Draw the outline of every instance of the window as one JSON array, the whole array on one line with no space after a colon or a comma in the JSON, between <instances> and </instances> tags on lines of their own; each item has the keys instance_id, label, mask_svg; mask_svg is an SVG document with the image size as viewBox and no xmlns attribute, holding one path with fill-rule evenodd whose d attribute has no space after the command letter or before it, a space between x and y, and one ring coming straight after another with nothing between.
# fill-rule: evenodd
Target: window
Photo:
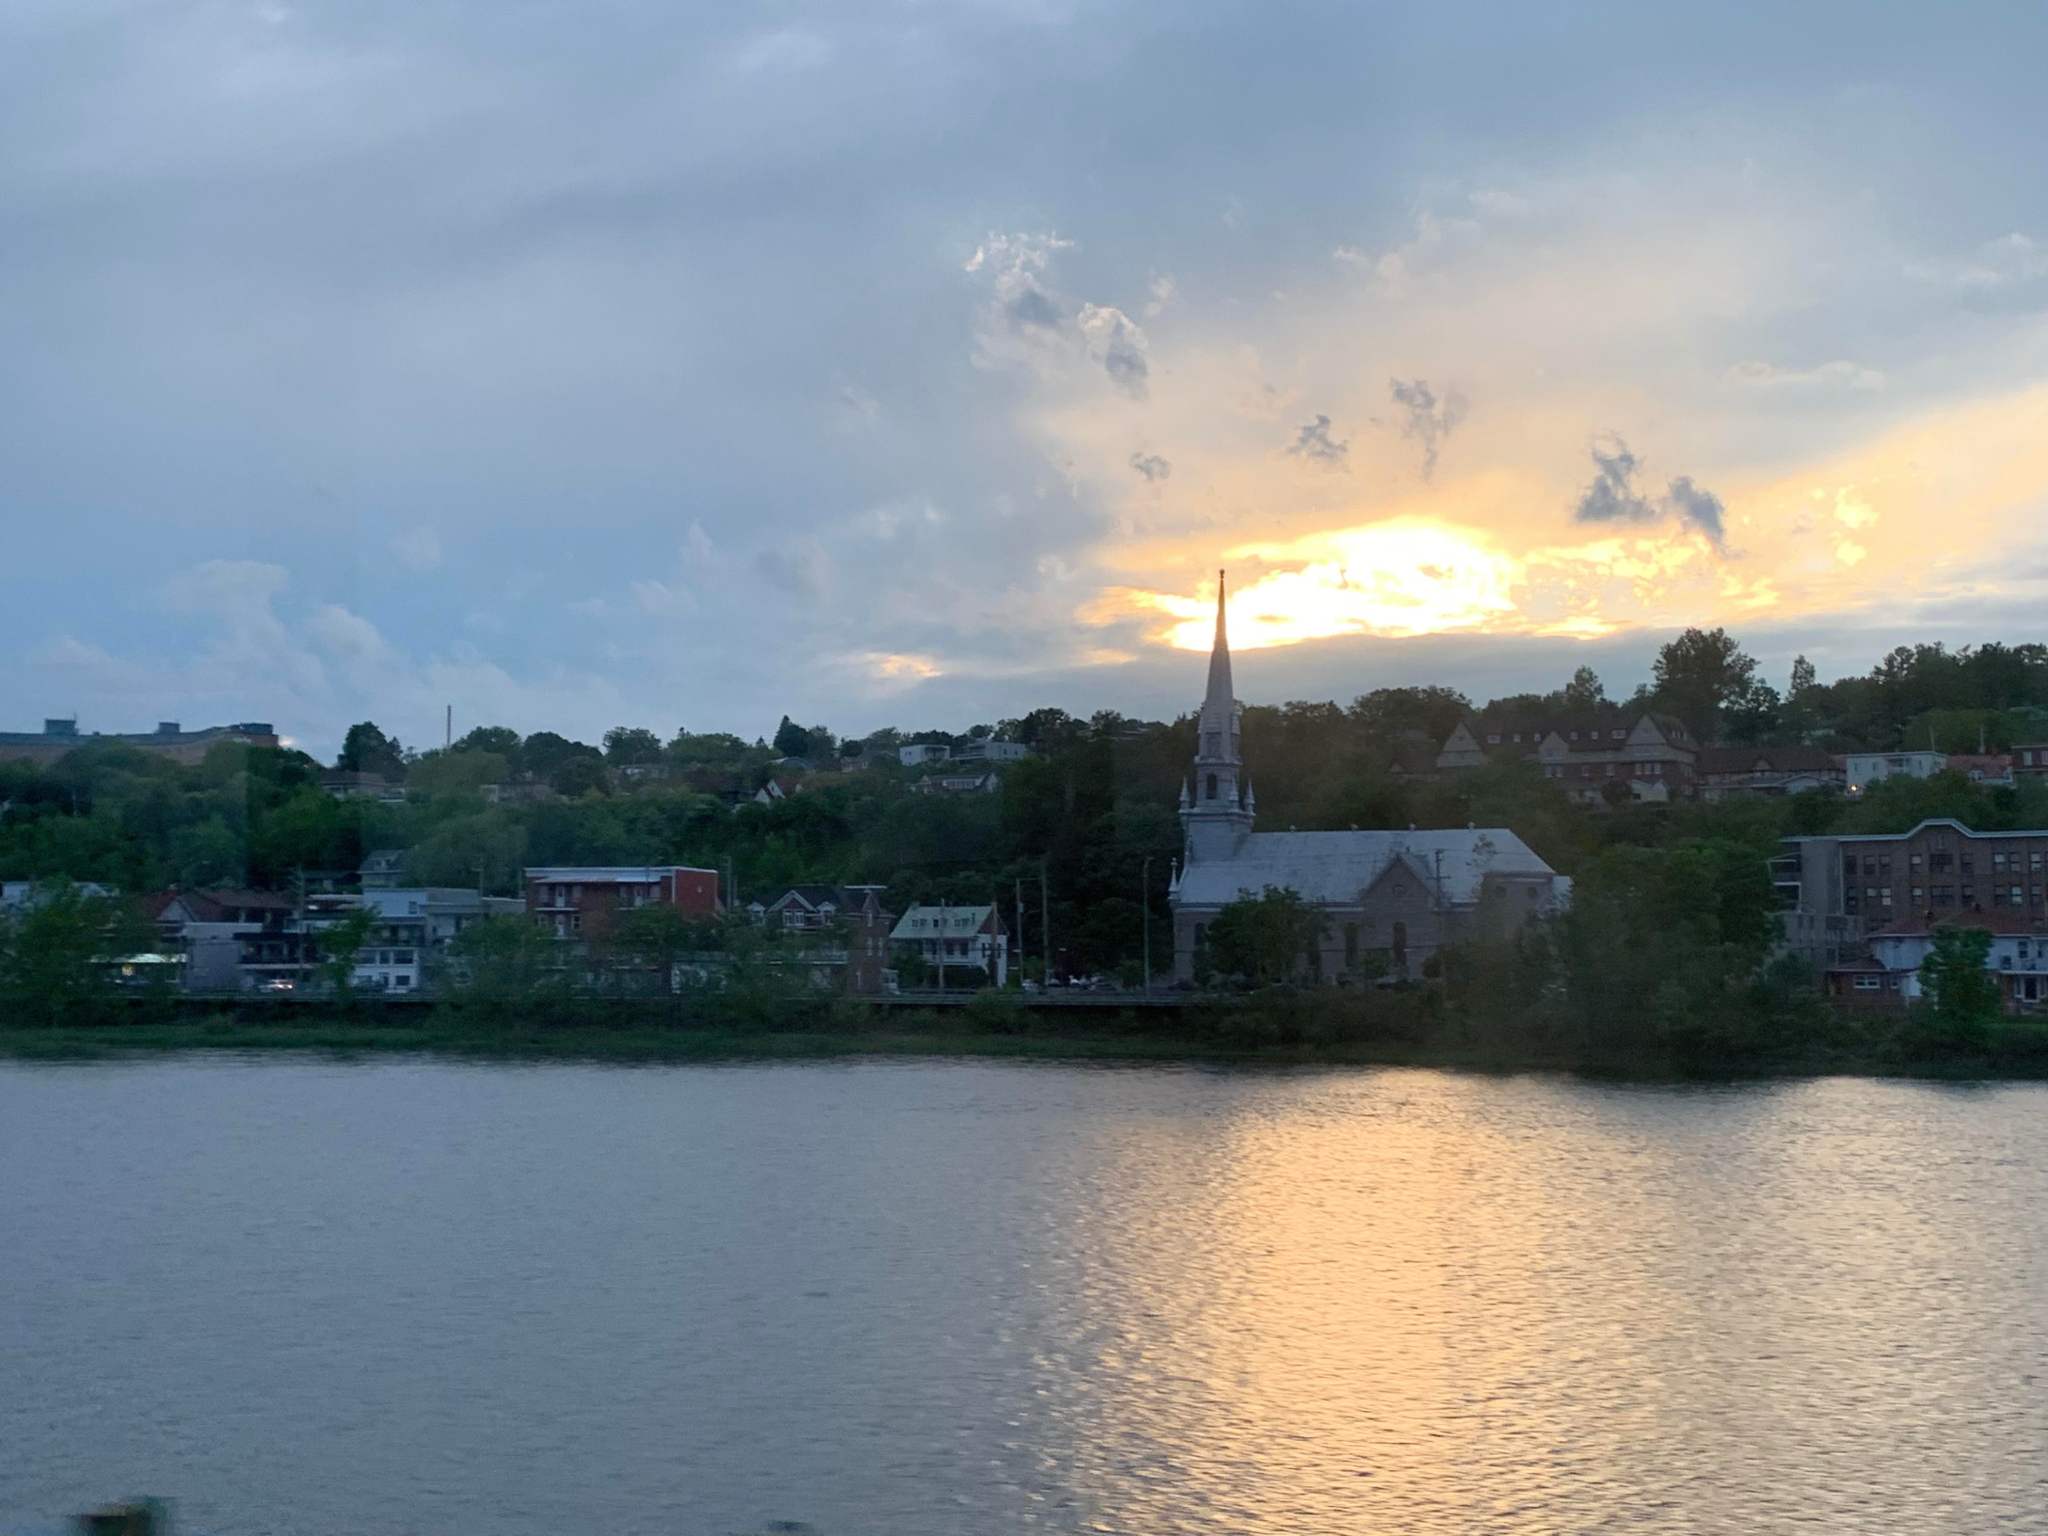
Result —
<instances>
[{"instance_id":1,"label":"window","mask_svg":"<svg viewBox=\"0 0 2048 1536\"><path fill-rule=\"evenodd\" d=\"M1911 899L1915 909L1924 908L1926 898L1925 887L1916 885L1911 888Z\"/></svg>"},{"instance_id":2,"label":"window","mask_svg":"<svg viewBox=\"0 0 2048 1536\"><path fill-rule=\"evenodd\" d=\"M1215 757L1221 755L1221 736L1220 732L1211 731L1204 734L1204 751L1206 756Z\"/></svg>"},{"instance_id":3,"label":"window","mask_svg":"<svg viewBox=\"0 0 2048 1536\"><path fill-rule=\"evenodd\" d=\"M1888 911L1894 906L1894 891L1888 886L1881 889L1881 896L1882 906Z\"/></svg>"},{"instance_id":4,"label":"window","mask_svg":"<svg viewBox=\"0 0 2048 1536\"><path fill-rule=\"evenodd\" d=\"M1344 924L1344 946L1345 966L1352 969L1357 965L1359 956L1359 927L1356 922Z\"/></svg>"},{"instance_id":5,"label":"window","mask_svg":"<svg viewBox=\"0 0 2048 1536\"><path fill-rule=\"evenodd\" d=\"M1933 906L1937 908L1953 907L1955 903L1955 890L1953 886L1947 885L1937 885L1932 888Z\"/></svg>"},{"instance_id":6,"label":"window","mask_svg":"<svg viewBox=\"0 0 2048 1536\"><path fill-rule=\"evenodd\" d=\"M2004 873L2007 867L2007 853L2000 851L1994 851L1991 856L1991 868L1994 875Z\"/></svg>"},{"instance_id":7,"label":"window","mask_svg":"<svg viewBox=\"0 0 2048 1536\"><path fill-rule=\"evenodd\" d=\"M1937 852L1930 855L1929 862L1930 869L1937 872L1944 872L1950 870L1953 866L1953 856L1945 852Z\"/></svg>"},{"instance_id":8,"label":"window","mask_svg":"<svg viewBox=\"0 0 2048 1536\"><path fill-rule=\"evenodd\" d=\"M1909 858L1909 869L1917 874L1923 867L1923 856L1915 852Z\"/></svg>"},{"instance_id":9,"label":"window","mask_svg":"<svg viewBox=\"0 0 2048 1536\"><path fill-rule=\"evenodd\" d=\"M1218 799L1218 776L1214 773L1209 773L1206 779L1206 799L1213 800Z\"/></svg>"},{"instance_id":10,"label":"window","mask_svg":"<svg viewBox=\"0 0 2048 1536\"><path fill-rule=\"evenodd\" d=\"M1881 989L1882 983L1882 978L1873 974L1858 974L1854 980L1854 986L1856 991L1876 991Z\"/></svg>"},{"instance_id":11,"label":"window","mask_svg":"<svg viewBox=\"0 0 2048 1536\"><path fill-rule=\"evenodd\" d=\"M1965 878L1974 874L1974 857L1970 852L1966 852L1961 857L1960 872Z\"/></svg>"},{"instance_id":12,"label":"window","mask_svg":"<svg viewBox=\"0 0 2048 1536\"><path fill-rule=\"evenodd\" d=\"M2039 872L2043 867L2043 853L2038 852L2030 852L2028 866L2030 872Z\"/></svg>"}]
</instances>

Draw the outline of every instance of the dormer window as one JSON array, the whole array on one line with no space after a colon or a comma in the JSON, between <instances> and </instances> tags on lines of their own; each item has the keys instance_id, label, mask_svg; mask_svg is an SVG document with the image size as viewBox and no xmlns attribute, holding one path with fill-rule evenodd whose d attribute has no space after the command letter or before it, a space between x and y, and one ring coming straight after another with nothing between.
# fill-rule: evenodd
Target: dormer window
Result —
<instances>
[{"instance_id":1,"label":"dormer window","mask_svg":"<svg viewBox=\"0 0 2048 1536\"><path fill-rule=\"evenodd\" d=\"M1501 738L1498 733L1489 733L1486 739L1489 746L1496 746L1500 744Z\"/></svg>"}]
</instances>

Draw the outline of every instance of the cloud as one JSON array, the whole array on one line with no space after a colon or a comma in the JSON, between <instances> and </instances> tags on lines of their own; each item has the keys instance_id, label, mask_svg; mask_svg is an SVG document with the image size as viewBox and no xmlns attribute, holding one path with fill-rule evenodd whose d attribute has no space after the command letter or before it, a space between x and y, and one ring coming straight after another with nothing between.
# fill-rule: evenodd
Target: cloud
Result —
<instances>
[{"instance_id":1,"label":"cloud","mask_svg":"<svg viewBox=\"0 0 2048 1536\"><path fill-rule=\"evenodd\" d=\"M1128 461L1131 468L1148 481L1156 483L1167 480L1171 476L1172 464L1165 458L1157 454L1133 452Z\"/></svg>"},{"instance_id":2,"label":"cloud","mask_svg":"<svg viewBox=\"0 0 2048 1536\"><path fill-rule=\"evenodd\" d=\"M1081 308L1078 324L1092 354L1101 364L1113 383L1133 398L1142 399L1146 396L1150 370L1145 336L1137 324L1115 307L1087 304Z\"/></svg>"},{"instance_id":3,"label":"cloud","mask_svg":"<svg viewBox=\"0 0 2048 1536\"><path fill-rule=\"evenodd\" d=\"M423 525L400 532L389 541L392 553L407 569L421 573L433 570L442 563L443 551L437 531L432 526Z\"/></svg>"},{"instance_id":4,"label":"cloud","mask_svg":"<svg viewBox=\"0 0 2048 1536\"><path fill-rule=\"evenodd\" d=\"M1725 508L1720 499L1712 493L1695 485L1690 476L1679 476L1670 483L1666 503L1682 524L1691 525L1719 550L1725 548Z\"/></svg>"},{"instance_id":5,"label":"cloud","mask_svg":"<svg viewBox=\"0 0 2048 1536\"><path fill-rule=\"evenodd\" d=\"M1437 465L1441 443L1463 419L1467 409L1467 401L1454 390L1439 400L1426 380L1418 379L1407 382L1393 378L1390 382L1391 398L1404 410L1403 437L1421 441L1424 451L1422 478L1430 480Z\"/></svg>"},{"instance_id":6,"label":"cloud","mask_svg":"<svg viewBox=\"0 0 2048 1536\"><path fill-rule=\"evenodd\" d=\"M1726 376L1731 383L1754 390L1777 392L1815 392L1829 390L1876 391L1885 388L1886 376L1880 371L1842 358L1805 369L1786 369L1761 361L1743 362L1730 368Z\"/></svg>"},{"instance_id":7,"label":"cloud","mask_svg":"<svg viewBox=\"0 0 2048 1536\"><path fill-rule=\"evenodd\" d=\"M758 551L754 560L755 571L768 583L790 595L814 600L823 596L827 585L828 560L822 548L813 540L806 539Z\"/></svg>"},{"instance_id":8,"label":"cloud","mask_svg":"<svg viewBox=\"0 0 2048 1536\"><path fill-rule=\"evenodd\" d=\"M1593 481L1581 495L1574 509L1574 520L1583 523L1614 523L1651 524L1671 517L1698 532L1718 550L1725 552L1725 508L1718 497L1695 484L1688 475L1671 480L1666 496L1654 501L1636 490L1634 480L1640 462L1620 436L1597 438L1589 449L1597 471Z\"/></svg>"},{"instance_id":9,"label":"cloud","mask_svg":"<svg viewBox=\"0 0 2048 1536\"><path fill-rule=\"evenodd\" d=\"M1172 305L1178 296L1177 282L1173 274L1157 274L1151 280L1148 286L1149 297L1142 311L1147 319L1156 318Z\"/></svg>"},{"instance_id":10,"label":"cloud","mask_svg":"<svg viewBox=\"0 0 2048 1536\"><path fill-rule=\"evenodd\" d=\"M1907 275L1928 284L1967 291L1984 291L2002 289L2048 277L2048 245L2017 231L1984 243L1965 258L1941 258L1907 264Z\"/></svg>"},{"instance_id":11,"label":"cloud","mask_svg":"<svg viewBox=\"0 0 2048 1536\"><path fill-rule=\"evenodd\" d=\"M1332 438L1330 417L1319 413L1313 421L1299 428L1296 442L1286 450L1289 455L1302 458L1334 469L1343 467L1348 457L1349 439L1339 440Z\"/></svg>"}]
</instances>

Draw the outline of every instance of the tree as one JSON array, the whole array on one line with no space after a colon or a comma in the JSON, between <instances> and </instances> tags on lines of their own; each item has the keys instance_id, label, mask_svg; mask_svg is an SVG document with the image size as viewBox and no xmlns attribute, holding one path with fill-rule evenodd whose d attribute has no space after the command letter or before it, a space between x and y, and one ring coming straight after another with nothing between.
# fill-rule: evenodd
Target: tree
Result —
<instances>
[{"instance_id":1,"label":"tree","mask_svg":"<svg viewBox=\"0 0 2048 1536\"><path fill-rule=\"evenodd\" d=\"M117 899L93 895L67 880L47 882L33 889L26 903L12 915L0 914L0 1020L60 1023L89 1017L104 1000L109 986L104 971L109 961L150 948L156 932L134 907Z\"/></svg>"},{"instance_id":2,"label":"tree","mask_svg":"<svg viewBox=\"0 0 2048 1536\"><path fill-rule=\"evenodd\" d=\"M1804 654L1797 655L1793 663L1786 698L1795 700L1817 685L1817 674L1815 666Z\"/></svg>"},{"instance_id":3,"label":"tree","mask_svg":"<svg viewBox=\"0 0 2048 1536\"><path fill-rule=\"evenodd\" d=\"M601 946L601 959L623 992L648 991L665 997L675 994L675 971L682 956L701 947L697 926L673 905L657 902L620 912L612 921Z\"/></svg>"},{"instance_id":4,"label":"tree","mask_svg":"<svg viewBox=\"0 0 2048 1536\"><path fill-rule=\"evenodd\" d=\"M1568 710L1578 713L1590 713L1606 702L1605 688L1591 666L1581 665L1575 671L1570 681L1562 691L1562 701Z\"/></svg>"},{"instance_id":5,"label":"tree","mask_svg":"<svg viewBox=\"0 0 2048 1536\"><path fill-rule=\"evenodd\" d=\"M1322 911L1292 889L1268 885L1259 896L1242 896L1225 906L1207 927L1206 944L1217 971L1242 977L1264 986L1288 979L1320 941L1327 925Z\"/></svg>"},{"instance_id":6,"label":"tree","mask_svg":"<svg viewBox=\"0 0 2048 1536\"><path fill-rule=\"evenodd\" d=\"M616 766L633 766L651 764L661 761L662 743L653 731L643 728L617 726L606 732L603 738L603 752L607 761Z\"/></svg>"},{"instance_id":7,"label":"tree","mask_svg":"<svg viewBox=\"0 0 2048 1536\"><path fill-rule=\"evenodd\" d=\"M812 746L810 733L785 714L782 718L773 738L772 745L779 755L787 757L805 757L809 755Z\"/></svg>"},{"instance_id":8,"label":"tree","mask_svg":"<svg viewBox=\"0 0 2048 1536\"><path fill-rule=\"evenodd\" d=\"M454 742L451 750L458 752L476 752L496 754L509 760L517 756L522 741L517 731L501 726L476 727Z\"/></svg>"},{"instance_id":9,"label":"tree","mask_svg":"<svg viewBox=\"0 0 2048 1536\"><path fill-rule=\"evenodd\" d=\"M1754 680L1728 706L1724 716L1725 735L1731 743L1750 745L1764 743L1777 733L1781 717L1781 702L1776 690L1762 680Z\"/></svg>"},{"instance_id":10,"label":"tree","mask_svg":"<svg viewBox=\"0 0 2048 1536\"><path fill-rule=\"evenodd\" d=\"M1987 966L1993 936L1984 929L1950 924L1936 929L1931 950L1920 968L1921 984L1929 999L1928 1014L1942 1043L1961 1045L1981 1044L2002 1009L2000 982Z\"/></svg>"},{"instance_id":11,"label":"tree","mask_svg":"<svg viewBox=\"0 0 2048 1536\"><path fill-rule=\"evenodd\" d=\"M1752 682L1757 665L1722 628L1707 631L1691 627L1659 650L1653 667L1654 691L1659 704L1677 714L1700 744L1716 741L1722 711L1743 697Z\"/></svg>"},{"instance_id":12,"label":"tree","mask_svg":"<svg viewBox=\"0 0 2048 1536\"><path fill-rule=\"evenodd\" d=\"M380 774L388 778L403 778L405 773L403 749L395 738L388 737L373 722L365 721L350 726L335 766L342 771Z\"/></svg>"},{"instance_id":13,"label":"tree","mask_svg":"<svg viewBox=\"0 0 2048 1536\"><path fill-rule=\"evenodd\" d=\"M378 912L369 908L358 908L319 932L320 961L319 974L338 998L346 999L352 995L354 972L358 956L378 922Z\"/></svg>"},{"instance_id":14,"label":"tree","mask_svg":"<svg viewBox=\"0 0 2048 1536\"><path fill-rule=\"evenodd\" d=\"M448 944L441 982L457 998L481 1002L527 1004L558 986L562 980L556 942L526 916L503 916L483 919L466 927Z\"/></svg>"}]
</instances>

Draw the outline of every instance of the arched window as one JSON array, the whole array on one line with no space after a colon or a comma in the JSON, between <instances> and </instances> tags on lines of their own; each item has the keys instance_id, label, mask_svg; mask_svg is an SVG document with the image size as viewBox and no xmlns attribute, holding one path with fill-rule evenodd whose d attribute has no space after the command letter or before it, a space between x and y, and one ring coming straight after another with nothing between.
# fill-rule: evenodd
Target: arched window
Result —
<instances>
[{"instance_id":1,"label":"arched window","mask_svg":"<svg viewBox=\"0 0 2048 1536\"><path fill-rule=\"evenodd\" d=\"M1198 949L1205 945L1206 935L1206 924L1198 923L1194 926L1193 938L1194 947Z\"/></svg>"},{"instance_id":2,"label":"arched window","mask_svg":"<svg viewBox=\"0 0 2048 1536\"><path fill-rule=\"evenodd\" d=\"M1209 773L1206 780L1206 799L1215 800L1218 796L1218 776L1213 773Z\"/></svg>"}]
</instances>

